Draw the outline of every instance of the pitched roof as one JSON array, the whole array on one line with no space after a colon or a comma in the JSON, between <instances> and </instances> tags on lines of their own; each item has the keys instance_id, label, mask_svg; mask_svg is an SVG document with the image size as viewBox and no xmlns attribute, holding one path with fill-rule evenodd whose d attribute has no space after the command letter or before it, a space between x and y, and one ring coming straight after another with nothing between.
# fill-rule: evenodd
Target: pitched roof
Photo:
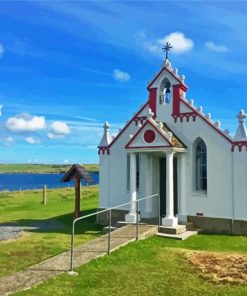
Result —
<instances>
[{"instance_id":1,"label":"pitched roof","mask_svg":"<svg viewBox=\"0 0 247 296\"><path fill-rule=\"evenodd\" d=\"M127 144L126 143L125 149L134 149L145 148L164 148L168 147L183 148L187 148L185 144L177 137L165 123L161 125L151 118L150 118L146 120L146 121L140 128L132 137ZM156 132L156 140L153 142L147 143L143 142L143 138L148 128Z\"/></svg>"},{"instance_id":2,"label":"pitched roof","mask_svg":"<svg viewBox=\"0 0 247 296\"><path fill-rule=\"evenodd\" d=\"M173 132L167 125L166 123L163 123L163 131L164 129L165 133L170 132L172 133L172 136L170 141L173 147L180 148L187 148L187 147Z\"/></svg>"},{"instance_id":3,"label":"pitched roof","mask_svg":"<svg viewBox=\"0 0 247 296\"><path fill-rule=\"evenodd\" d=\"M93 181L93 180L90 175L83 166L81 166L78 164L73 164L70 169L66 172L64 176L61 180L61 182L68 182L72 180L75 177L80 178L78 179L83 179L88 182L92 183Z\"/></svg>"}]
</instances>

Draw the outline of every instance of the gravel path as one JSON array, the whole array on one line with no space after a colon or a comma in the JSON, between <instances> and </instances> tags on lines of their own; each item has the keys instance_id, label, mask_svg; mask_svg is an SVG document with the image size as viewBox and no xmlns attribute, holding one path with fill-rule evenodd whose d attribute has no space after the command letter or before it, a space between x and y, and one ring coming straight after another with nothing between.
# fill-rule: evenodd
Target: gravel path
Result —
<instances>
[{"instance_id":1,"label":"gravel path","mask_svg":"<svg viewBox=\"0 0 247 296\"><path fill-rule=\"evenodd\" d=\"M57 230L61 229L65 227L65 225L57 221L39 221L31 223L27 226L22 226L12 223L10 223L0 224L0 241L4 240L15 239L16 239L22 236L24 231L45 231Z\"/></svg>"},{"instance_id":2,"label":"gravel path","mask_svg":"<svg viewBox=\"0 0 247 296\"><path fill-rule=\"evenodd\" d=\"M20 290L27 289L44 281L54 277L65 271L69 271L70 261L70 252L68 251L46 260L25 270L16 273L12 275L0 278L0 295L5 296ZM75 248L74 257L74 266L77 267L87 263L93 259L107 254L107 250L108 234L106 234ZM135 225L127 225L112 232L111 237L111 250L114 250L135 240L136 230ZM139 225L139 238L143 239L157 233L157 226L149 225Z\"/></svg>"}]
</instances>

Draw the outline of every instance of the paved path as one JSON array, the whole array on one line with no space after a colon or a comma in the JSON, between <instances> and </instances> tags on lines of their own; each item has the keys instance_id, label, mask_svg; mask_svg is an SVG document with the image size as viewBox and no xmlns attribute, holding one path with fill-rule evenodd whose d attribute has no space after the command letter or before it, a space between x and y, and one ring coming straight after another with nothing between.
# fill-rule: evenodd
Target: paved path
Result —
<instances>
[{"instance_id":1,"label":"paved path","mask_svg":"<svg viewBox=\"0 0 247 296\"><path fill-rule=\"evenodd\" d=\"M46 260L25 270L16 273L12 275L0 278L0 296L9 295L17 291L27 289L34 285L36 285L50 278L52 278L65 271L69 271L70 261L70 252L68 251ZM108 235L107 234L88 242L75 248L74 259L74 266L77 267L82 265L100 256L107 254ZM128 225L111 232L111 249L114 250L135 240L136 230L135 225ZM143 239L157 233L157 226L144 224L139 226L139 238Z\"/></svg>"}]
</instances>

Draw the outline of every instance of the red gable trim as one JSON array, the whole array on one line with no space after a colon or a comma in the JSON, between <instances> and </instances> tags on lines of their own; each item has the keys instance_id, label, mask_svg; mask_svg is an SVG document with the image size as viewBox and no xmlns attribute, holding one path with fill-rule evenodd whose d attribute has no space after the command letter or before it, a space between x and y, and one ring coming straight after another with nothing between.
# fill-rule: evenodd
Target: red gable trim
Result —
<instances>
[{"instance_id":1,"label":"red gable trim","mask_svg":"<svg viewBox=\"0 0 247 296\"><path fill-rule=\"evenodd\" d=\"M196 112L197 115L202 119L209 125L218 133L223 137L231 144L235 143L225 135L222 131L218 129L208 120L199 112L194 108L188 104L189 103L183 100L180 101L182 102L189 108L194 112Z\"/></svg>"},{"instance_id":2,"label":"red gable trim","mask_svg":"<svg viewBox=\"0 0 247 296\"><path fill-rule=\"evenodd\" d=\"M165 70L175 78L179 83L180 84L183 86L183 90L185 91L189 88L187 86L178 79L179 78L175 76L173 72L164 66L163 68L162 66L162 68L154 78L148 85L147 88L149 90L151 86L154 82L160 75L164 70Z\"/></svg>"},{"instance_id":3,"label":"red gable trim","mask_svg":"<svg viewBox=\"0 0 247 296\"><path fill-rule=\"evenodd\" d=\"M125 126L118 134L113 140L108 147L109 148L115 143L120 136L130 125L138 116L145 108L146 107L148 106L149 102L150 101L146 102L143 106L132 118Z\"/></svg>"},{"instance_id":4,"label":"red gable trim","mask_svg":"<svg viewBox=\"0 0 247 296\"><path fill-rule=\"evenodd\" d=\"M149 149L152 148L150 149L160 148L164 148L173 147L171 146L137 146L135 147L127 147L126 150L133 149Z\"/></svg>"},{"instance_id":5,"label":"red gable trim","mask_svg":"<svg viewBox=\"0 0 247 296\"><path fill-rule=\"evenodd\" d=\"M152 122L148 119L145 123L136 133L129 141L126 145L125 148L126 149L131 149L133 148L128 146L135 140L145 127L146 125L150 124L156 131L169 145L167 146L152 146L153 148L156 147L173 147L169 140L162 134ZM145 146L146 149L147 148L151 148L150 146ZM134 147L137 148L141 148L141 147ZM144 148L143 146L142 149L143 148Z\"/></svg>"}]
</instances>

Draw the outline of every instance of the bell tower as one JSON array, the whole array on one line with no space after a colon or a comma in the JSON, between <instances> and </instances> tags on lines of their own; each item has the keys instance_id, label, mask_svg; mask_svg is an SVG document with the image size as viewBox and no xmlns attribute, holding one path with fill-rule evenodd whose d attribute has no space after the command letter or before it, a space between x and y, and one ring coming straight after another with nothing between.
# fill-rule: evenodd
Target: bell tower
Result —
<instances>
[{"instance_id":1,"label":"bell tower","mask_svg":"<svg viewBox=\"0 0 247 296\"><path fill-rule=\"evenodd\" d=\"M168 54L172 47L169 43L166 43L162 49L166 52L166 57L162 65L162 67L159 73L155 75L154 79L148 85L147 89L149 93L149 107L154 114L155 118L160 121L169 120L168 116L171 120L180 114L180 103L181 99L185 96L185 92L187 91L187 87L184 82L185 76L183 75L179 76L177 68L173 69L170 62L168 58Z\"/></svg>"}]
</instances>

